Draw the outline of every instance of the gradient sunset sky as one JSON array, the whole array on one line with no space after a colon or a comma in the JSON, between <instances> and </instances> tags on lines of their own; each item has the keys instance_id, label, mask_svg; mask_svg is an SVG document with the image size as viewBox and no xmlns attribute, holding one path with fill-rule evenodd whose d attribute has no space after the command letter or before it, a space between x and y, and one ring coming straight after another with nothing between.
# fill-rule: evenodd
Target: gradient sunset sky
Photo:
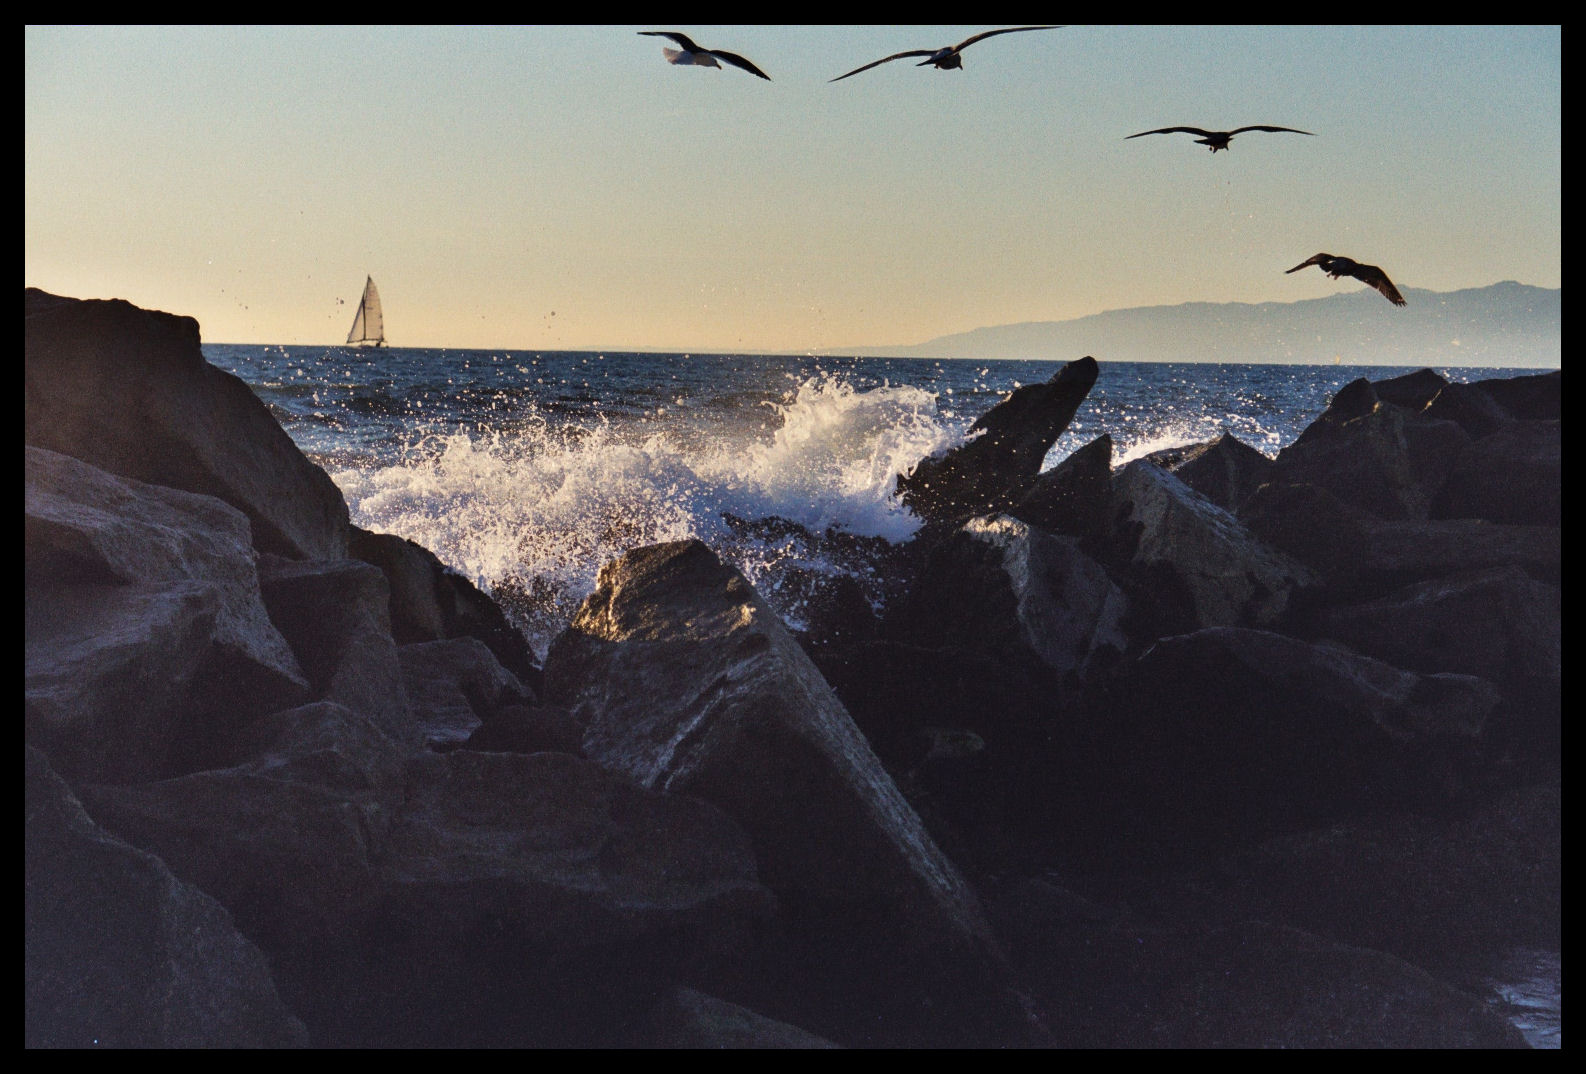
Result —
<instances>
[{"instance_id":1,"label":"gradient sunset sky","mask_svg":"<svg viewBox=\"0 0 1586 1074\"><path fill-rule=\"evenodd\" d=\"M899 59L833 84L832 77L894 52L944 46L1000 24L947 26L660 25L523 27L26 27L25 32L25 285L80 298L117 298L198 318L206 342L336 345L344 339L367 274L380 286L392 346L798 352L914 343L986 325L1075 318L1115 308L1188 302L1286 302L1359 289L1357 281L1283 271L1321 250L1381 266L1402 289L1457 290L1507 280L1557 289L1561 273L1561 28L1557 26L1082 26L997 36L967 48L962 71L939 71ZM667 65L651 29L681 30L701 45L745 55L770 75ZM1299 128L1316 136L1247 132L1215 156L1188 135L1126 136L1166 125L1226 130L1257 123Z\"/></svg>"}]
</instances>

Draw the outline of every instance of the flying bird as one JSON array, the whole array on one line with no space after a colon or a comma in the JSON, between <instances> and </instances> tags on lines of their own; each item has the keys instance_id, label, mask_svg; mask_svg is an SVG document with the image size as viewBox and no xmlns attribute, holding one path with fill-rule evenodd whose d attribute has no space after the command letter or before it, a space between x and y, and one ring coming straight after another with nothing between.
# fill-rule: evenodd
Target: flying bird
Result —
<instances>
[{"instance_id":1,"label":"flying bird","mask_svg":"<svg viewBox=\"0 0 1586 1074\"><path fill-rule=\"evenodd\" d=\"M1218 132L1208 131L1192 127L1169 127L1127 136L1126 140L1150 134L1159 134L1181 132L1202 136L1196 139L1197 144L1207 145L1212 153L1229 149L1229 144L1234 136L1245 131L1288 132L1312 135L1312 133L1284 127L1263 125L1253 125L1238 128L1232 131Z\"/></svg>"},{"instance_id":2,"label":"flying bird","mask_svg":"<svg viewBox=\"0 0 1586 1074\"><path fill-rule=\"evenodd\" d=\"M890 61L902 58L919 56L927 57L916 66L930 65L942 70L962 69L961 51L970 45L986 38L1006 33L1062 27L1045 25L1005 28L983 32L970 37L957 45L934 49L912 50L895 54L862 66L829 81L835 82Z\"/></svg>"},{"instance_id":3,"label":"flying bird","mask_svg":"<svg viewBox=\"0 0 1586 1074\"><path fill-rule=\"evenodd\" d=\"M1395 305L1404 306L1406 301L1385 273L1378 266L1362 264L1345 257L1339 257L1326 253L1318 253L1285 273L1292 273L1311 265L1318 265L1330 278L1349 276L1358 279L1379 292Z\"/></svg>"},{"instance_id":4,"label":"flying bird","mask_svg":"<svg viewBox=\"0 0 1586 1074\"><path fill-rule=\"evenodd\" d=\"M667 37L681 47L677 49L663 47L663 54L668 62L675 65L694 65L720 69L718 59L766 80L772 80L748 59L732 52L701 48L683 33L664 31L639 31L641 35Z\"/></svg>"}]
</instances>

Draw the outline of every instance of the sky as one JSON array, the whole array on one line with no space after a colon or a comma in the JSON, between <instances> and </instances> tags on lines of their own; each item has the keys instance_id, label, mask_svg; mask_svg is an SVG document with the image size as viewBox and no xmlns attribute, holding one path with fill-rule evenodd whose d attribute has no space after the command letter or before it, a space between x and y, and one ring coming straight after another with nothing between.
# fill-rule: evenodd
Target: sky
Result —
<instances>
[{"instance_id":1,"label":"sky","mask_svg":"<svg viewBox=\"0 0 1586 1074\"><path fill-rule=\"evenodd\" d=\"M1381 266L1400 287L1452 291L1508 280L1557 289L1561 272L1561 28L1557 26L1075 26L999 35L966 48L961 70L942 71L898 59L834 83L846 71L897 52L955 44L996 25L810 26L665 24L504 27L25 27L25 285L78 298L116 298L198 318L205 342L337 345L345 339L367 275L379 286L391 346L527 350L634 349L803 352L909 344L989 325L1074 318L1112 309L1191 302L1292 302L1360 288L1357 281L1284 271L1321 250ZM666 41L639 30L670 30L748 58L770 76L665 63ZM1168 125L1223 130L1257 123L1297 128L1313 134L1245 132L1215 155L1185 134L1127 136Z\"/></svg>"}]
</instances>

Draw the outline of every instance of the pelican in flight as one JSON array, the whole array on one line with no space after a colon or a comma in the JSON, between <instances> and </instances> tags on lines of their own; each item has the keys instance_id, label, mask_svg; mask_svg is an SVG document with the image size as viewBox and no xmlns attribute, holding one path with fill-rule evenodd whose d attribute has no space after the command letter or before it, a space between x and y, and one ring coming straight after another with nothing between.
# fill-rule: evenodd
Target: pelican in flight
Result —
<instances>
[{"instance_id":1,"label":"pelican in flight","mask_svg":"<svg viewBox=\"0 0 1586 1074\"><path fill-rule=\"evenodd\" d=\"M666 37L678 45L679 49L663 48L663 54L668 62L675 65L694 65L720 69L718 59L766 80L772 80L748 59L732 52L701 48L683 33L664 31L639 31L641 35Z\"/></svg>"},{"instance_id":2,"label":"pelican in flight","mask_svg":"<svg viewBox=\"0 0 1586 1074\"><path fill-rule=\"evenodd\" d=\"M1253 125L1238 128L1232 131L1214 132L1186 126L1164 128L1127 136L1126 140L1150 134L1158 134L1182 132L1201 136L1196 139L1197 144L1207 145L1212 153L1229 149L1229 143L1235 135L1247 131L1288 132L1312 135L1312 133L1284 127L1264 125Z\"/></svg>"},{"instance_id":3,"label":"pelican in flight","mask_svg":"<svg viewBox=\"0 0 1586 1074\"><path fill-rule=\"evenodd\" d=\"M961 52L970 45L986 38L1006 33L1062 27L1045 25L1006 28L983 32L970 37L959 44L936 49L913 50L898 53L862 66L828 81L835 82L890 61L908 57L926 57L917 66L930 65L942 70L962 69Z\"/></svg>"},{"instance_id":4,"label":"pelican in flight","mask_svg":"<svg viewBox=\"0 0 1586 1074\"><path fill-rule=\"evenodd\" d=\"M1406 301L1382 269L1373 265L1362 264L1345 257L1339 257L1326 253L1318 253L1285 273L1292 273L1311 265L1318 265L1331 279L1346 276L1356 278L1379 292L1395 305L1404 306Z\"/></svg>"}]
</instances>

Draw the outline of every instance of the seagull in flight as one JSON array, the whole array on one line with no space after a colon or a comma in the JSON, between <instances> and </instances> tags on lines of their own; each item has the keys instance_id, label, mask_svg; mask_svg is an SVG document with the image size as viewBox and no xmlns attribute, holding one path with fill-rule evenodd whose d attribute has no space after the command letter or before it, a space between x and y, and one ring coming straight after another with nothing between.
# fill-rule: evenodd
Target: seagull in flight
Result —
<instances>
[{"instance_id":1,"label":"seagull in flight","mask_svg":"<svg viewBox=\"0 0 1586 1074\"><path fill-rule=\"evenodd\" d=\"M925 58L917 66L930 65L942 70L962 69L961 52L970 45L986 38L1007 33L1049 29L1062 27L1042 25L1005 28L987 31L970 37L957 45L934 49L913 50L898 53L862 66L829 81L834 82L896 59L919 56Z\"/></svg>"},{"instance_id":2,"label":"seagull in flight","mask_svg":"<svg viewBox=\"0 0 1586 1074\"><path fill-rule=\"evenodd\" d=\"M663 54L668 62L675 65L694 65L720 69L718 59L769 81L770 77L750 61L742 56L728 51L701 48L683 33L665 31L639 31L641 35L666 37L678 45L679 49L663 48Z\"/></svg>"},{"instance_id":3,"label":"seagull in flight","mask_svg":"<svg viewBox=\"0 0 1586 1074\"><path fill-rule=\"evenodd\" d=\"M1318 253L1285 273L1292 273L1311 265L1318 265L1330 278L1349 276L1358 279L1379 292L1395 305L1404 306L1406 301L1385 273L1378 266L1362 264L1346 257L1339 257L1326 253Z\"/></svg>"},{"instance_id":4,"label":"seagull in flight","mask_svg":"<svg viewBox=\"0 0 1586 1074\"><path fill-rule=\"evenodd\" d=\"M1216 132L1183 126L1164 128L1127 136L1126 140L1150 134L1157 134L1183 132L1201 136L1196 139L1197 144L1207 145L1212 153L1229 149L1229 144L1234 136L1245 131L1288 132L1310 135L1313 133L1279 126L1258 125L1239 127L1232 131Z\"/></svg>"}]
</instances>

